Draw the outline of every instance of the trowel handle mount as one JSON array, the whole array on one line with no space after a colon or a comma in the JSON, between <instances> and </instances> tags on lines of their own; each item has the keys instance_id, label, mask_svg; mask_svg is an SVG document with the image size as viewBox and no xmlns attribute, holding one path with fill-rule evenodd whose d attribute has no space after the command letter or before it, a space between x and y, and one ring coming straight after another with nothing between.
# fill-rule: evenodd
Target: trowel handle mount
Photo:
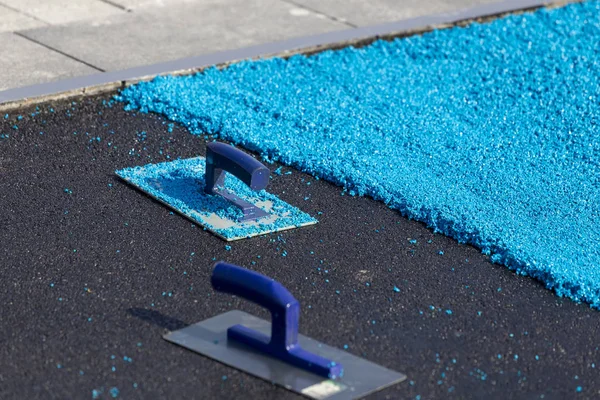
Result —
<instances>
[{"instance_id":1,"label":"trowel handle mount","mask_svg":"<svg viewBox=\"0 0 600 400\"><path fill-rule=\"evenodd\" d=\"M306 351L298 343L298 325L300 310L300 305L287 289L274 280L258 273L241 267L223 262L217 262L214 267L211 282L215 290L235 295L257 304L269 310L272 316L272 329L270 337L264 333L253 330L242 325L236 325L228 328L228 339L243 343L269 356L294 365L300 368L319 375L333 379L342 376L342 366L332 361Z\"/></svg>"},{"instance_id":2,"label":"trowel handle mount","mask_svg":"<svg viewBox=\"0 0 600 400\"><path fill-rule=\"evenodd\" d=\"M225 172L228 172L239 179L255 191L265 189L269 181L269 169L253 157L234 147L224 143L212 142L207 144L206 153L205 180L204 192L208 194L219 195L229 202L233 205L241 209L243 214L239 221L250 221L268 216L268 213L251 203L241 198L224 188L224 184Z\"/></svg>"},{"instance_id":3,"label":"trowel handle mount","mask_svg":"<svg viewBox=\"0 0 600 400\"><path fill-rule=\"evenodd\" d=\"M212 194L215 186L222 185L225 171L235 176L242 181L252 189L256 191L264 189L268 185L269 179L269 169L257 160L248 154L228 144L217 142L212 142L207 144L206 153L206 180L205 191Z\"/></svg>"}]
</instances>

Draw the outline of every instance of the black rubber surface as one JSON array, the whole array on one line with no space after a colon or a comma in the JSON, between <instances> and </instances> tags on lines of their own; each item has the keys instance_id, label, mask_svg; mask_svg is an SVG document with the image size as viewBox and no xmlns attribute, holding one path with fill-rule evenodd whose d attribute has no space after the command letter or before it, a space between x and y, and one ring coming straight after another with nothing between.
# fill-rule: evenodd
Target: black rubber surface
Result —
<instances>
[{"instance_id":1,"label":"black rubber surface","mask_svg":"<svg viewBox=\"0 0 600 400\"><path fill-rule=\"evenodd\" d=\"M298 396L164 341L161 334L235 308L268 317L262 310L211 289L209 278L214 260L224 260L257 270L283 283L302 303L301 333L368 359L407 374L410 380L375 394L370 398L547 398L592 398L600 395L598 336L600 313L556 296L534 281L492 264L476 250L433 233L371 199L342 196L340 188L299 173L273 175L269 190L320 219L319 225L232 243L228 252L223 242L117 179L113 171L124 167L204 154L204 140L176 126L171 134L160 117L125 113L119 104L106 108L103 97L84 100L80 103L63 102L31 109L0 116L0 134L10 135L0 140L0 335L0 399L90 399L96 389L100 398L197 399L290 399Z\"/></svg>"}]
</instances>

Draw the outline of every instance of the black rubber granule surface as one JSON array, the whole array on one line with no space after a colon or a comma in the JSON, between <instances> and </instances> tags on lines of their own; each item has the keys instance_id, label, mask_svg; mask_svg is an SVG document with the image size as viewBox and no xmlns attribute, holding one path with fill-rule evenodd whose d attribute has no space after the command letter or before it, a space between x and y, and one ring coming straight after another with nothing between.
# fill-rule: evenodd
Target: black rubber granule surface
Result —
<instances>
[{"instance_id":1,"label":"black rubber granule surface","mask_svg":"<svg viewBox=\"0 0 600 400\"><path fill-rule=\"evenodd\" d=\"M113 171L124 167L204 154L205 141L153 115L126 114L119 103L107 108L104 97L93 97L76 103L58 102L0 116L0 302L0 399L13 399L129 398L268 399L298 398L294 394L164 341L161 334L238 307L266 318L264 311L233 297L213 292L209 279L214 260L224 260L259 271L283 283L302 304L301 333L409 375L408 381L375 394L370 398L541 398L592 398L600 394L598 336L600 312L557 297L535 281L494 265L476 250L430 232L424 225L406 219L382 204L369 199L342 196L340 188L285 167L291 174L274 175L268 190L320 219L318 225L231 243L229 252L225 243L119 180Z\"/></svg>"}]
</instances>

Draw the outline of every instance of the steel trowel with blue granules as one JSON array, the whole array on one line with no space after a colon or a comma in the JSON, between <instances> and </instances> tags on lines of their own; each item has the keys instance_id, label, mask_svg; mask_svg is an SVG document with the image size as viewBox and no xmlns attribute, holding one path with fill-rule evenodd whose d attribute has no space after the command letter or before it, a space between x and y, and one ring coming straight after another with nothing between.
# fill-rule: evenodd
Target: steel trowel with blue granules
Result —
<instances>
[{"instance_id":1,"label":"steel trowel with blue granules","mask_svg":"<svg viewBox=\"0 0 600 400\"><path fill-rule=\"evenodd\" d=\"M356 399L405 380L405 375L356 356L346 351L334 348L302 335L298 331L300 304L285 287L271 278L235 265L219 262L214 267L211 280L213 288L218 291L234 295L257 304L267 309L271 315L271 323L241 311L235 310L224 313L165 335L166 340L232 367L312 399L344 400Z\"/></svg>"}]
</instances>

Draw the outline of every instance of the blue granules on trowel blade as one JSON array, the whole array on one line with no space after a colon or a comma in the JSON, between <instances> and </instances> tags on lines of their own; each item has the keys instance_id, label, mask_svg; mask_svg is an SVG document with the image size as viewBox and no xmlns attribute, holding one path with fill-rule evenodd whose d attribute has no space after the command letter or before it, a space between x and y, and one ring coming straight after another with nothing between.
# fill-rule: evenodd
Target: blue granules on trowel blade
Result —
<instances>
[{"instance_id":1,"label":"blue granules on trowel blade","mask_svg":"<svg viewBox=\"0 0 600 400\"><path fill-rule=\"evenodd\" d=\"M215 134L259 153L345 187L352 194L371 196L442 233L481 248L492 260L540 280L561 295L600 306L600 2L590 1L493 20L391 41L378 41L366 47L323 52L315 55L242 62L220 70L213 68L192 76L158 78L126 88L118 98L131 110L160 113L188 128L193 134Z\"/></svg>"},{"instance_id":2,"label":"blue granules on trowel blade","mask_svg":"<svg viewBox=\"0 0 600 400\"><path fill-rule=\"evenodd\" d=\"M204 193L205 165L205 158L198 157L123 169L115 172L124 180L202 226L225 240L235 240L314 224L318 222L309 215L283 201L276 196L265 191L255 192L238 179L227 174L225 178L225 187L236 195L266 211L270 215L255 221L237 222L242 215L242 211L220 196L211 195Z\"/></svg>"}]
</instances>

